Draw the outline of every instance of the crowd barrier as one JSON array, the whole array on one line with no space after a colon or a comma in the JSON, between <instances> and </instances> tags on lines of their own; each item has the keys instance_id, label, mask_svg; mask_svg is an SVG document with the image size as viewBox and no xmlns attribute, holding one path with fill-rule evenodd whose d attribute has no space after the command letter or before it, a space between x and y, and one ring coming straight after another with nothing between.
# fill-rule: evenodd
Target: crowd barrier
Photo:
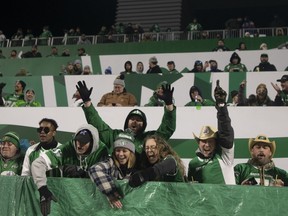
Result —
<instances>
[{"instance_id":1,"label":"crowd barrier","mask_svg":"<svg viewBox=\"0 0 288 216\"><path fill-rule=\"evenodd\" d=\"M287 188L254 186L236 186L204 184L180 183L149 182L138 188L130 188L126 181L119 181L117 182L124 197L122 201L124 207L121 209L114 209L110 207L106 199L89 179L49 178L47 182L49 188L58 199L57 203L52 201L51 208L51 216L67 216L90 215L109 216L113 215L117 216L160 215L171 216L169 215L182 216L202 215L229 216L233 215L242 216L250 215L257 216L263 216L286 215L288 210L286 204L288 197ZM0 176L0 193L2 197L0 204L1 211L0 215L11 216L32 216L41 215L39 204L39 196L31 177L7 176Z\"/></svg>"}]
</instances>

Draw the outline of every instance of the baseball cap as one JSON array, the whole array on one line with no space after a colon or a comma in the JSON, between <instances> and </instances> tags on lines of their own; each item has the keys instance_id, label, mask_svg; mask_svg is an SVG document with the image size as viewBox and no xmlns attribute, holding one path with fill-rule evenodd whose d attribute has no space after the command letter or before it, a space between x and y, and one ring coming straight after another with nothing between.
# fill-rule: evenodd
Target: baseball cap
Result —
<instances>
[{"instance_id":1,"label":"baseball cap","mask_svg":"<svg viewBox=\"0 0 288 216\"><path fill-rule=\"evenodd\" d=\"M82 129L84 130L79 131L77 135L75 136L75 140L80 142L81 144L85 144L89 142L91 142L92 139L91 132L86 129Z\"/></svg>"},{"instance_id":2,"label":"baseball cap","mask_svg":"<svg viewBox=\"0 0 288 216\"><path fill-rule=\"evenodd\" d=\"M280 78L282 79L277 79L277 82L284 82L288 81L288 75L284 75Z\"/></svg>"},{"instance_id":3,"label":"baseball cap","mask_svg":"<svg viewBox=\"0 0 288 216\"><path fill-rule=\"evenodd\" d=\"M267 53L263 53L262 52L261 57L268 57L268 54Z\"/></svg>"}]
</instances>

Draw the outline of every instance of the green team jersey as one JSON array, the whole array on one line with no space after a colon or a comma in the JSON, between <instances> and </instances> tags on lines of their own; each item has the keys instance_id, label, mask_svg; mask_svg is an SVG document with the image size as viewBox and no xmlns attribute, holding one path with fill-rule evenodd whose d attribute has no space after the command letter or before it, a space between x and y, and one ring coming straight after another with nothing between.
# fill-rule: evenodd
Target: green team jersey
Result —
<instances>
[{"instance_id":1,"label":"green team jersey","mask_svg":"<svg viewBox=\"0 0 288 216\"><path fill-rule=\"evenodd\" d=\"M15 103L15 107L40 107L42 106L40 102L36 101L29 102L31 103L24 101L26 100L19 100Z\"/></svg>"},{"instance_id":2,"label":"green team jersey","mask_svg":"<svg viewBox=\"0 0 288 216\"><path fill-rule=\"evenodd\" d=\"M0 154L0 175L10 175L8 176L15 175L21 175L23 161L24 159L24 155L21 154L21 153L17 154L17 155L10 159L4 159Z\"/></svg>"},{"instance_id":3,"label":"green team jersey","mask_svg":"<svg viewBox=\"0 0 288 216\"><path fill-rule=\"evenodd\" d=\"M10 95L6 95L4 98L5 102L5 106L8 107L13 107L15 106L17 101L20 100L24 100L24 94L18 94L20 95L14 94L8 94Z\"/></svg>"},{"instance_id":4,"label":"green team jersey","mask_svg":"<svg viewBox=\"0 0 288 216\"><path fill-rule=\"evenodd\" d=\"M241 63L237 64L235 64L229 63L229 64L225 66L224 71L225 72L246 72L248 71L245 65Z\"/></svg>"},{"instance_id":5,"label":"green team jersey","mask_svg":"<svg viewBox=\"0 0 288 216\"><path fill-rule=\"evenodd\" d=\"M254 177L258 184L260 186L261 178L264 183L264 186L274 185L273 184L276 178L280 179L284 182L284 186L288 186L288 174L285 170L275 167L275 165L273 161L272 161L264 166L262 167L256 166L254 166L250 158L247 163L245 163L237 164L234 168L235 173L236 183L237 184L241 185L242 182L252 177Z\"/></svg>"},{"instance_id":6,"label":"green team jersey","mask_svg":"<svg viewBox=\"0 0 288 216\"><path fill-rule=\"evenodd\" d=\"M198 101L199 102L191 101L184 105L187 106L215 106L215 102L211 100L207 99L203 99L202 103Z\"/></svg>"},{"instance_id":7,"label":"green team jersey","mask_svg":"<svg viewBox=\"0 0 288 216\"><path fill-rule=\"evenodd\" d=\"M143 106L165 106L165 102L157 97L157 93L155 91L153 94L149 99L148 103Z\"/></svg>"}]
</instances>

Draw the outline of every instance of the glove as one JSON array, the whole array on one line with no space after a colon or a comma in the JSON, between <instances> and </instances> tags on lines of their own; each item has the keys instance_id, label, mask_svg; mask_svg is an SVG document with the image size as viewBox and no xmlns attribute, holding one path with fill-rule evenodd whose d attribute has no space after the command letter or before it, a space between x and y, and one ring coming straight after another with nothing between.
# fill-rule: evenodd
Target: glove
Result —
<instances>
[{"instance_id":1,"label":"glove","mask_svg":"<svg viewBox=\"0 0 288 216\"><path fill-rule=\"evenodd\" d=\"M78 85L76 85L76 87L80 95L82 100L83 100L83 102L91 101L90 96L92 92L93 88L92 86L89 91L86 85L85 81L78 81Z\"/></svg>"},{"instance_id":2,"label":"glove","mask_svg":"<svg viewBox=\"0 0 288 216\"><path fill-rule=\"evenodd\" d=\"M52 200L56 202L57 202L57 200L52 193L48 188L46 185L41 187L38 190L40 194L40 204L41 212L43 216L46 216L50 214L51 203L51 199Z\"/></svg>"},{"instance_id":3,"label":"glove","mask_svg":"<svg viewBox=\"0 0 288 216\"><path fill-rule=\"evenodd\" d=\"M6 83L0 83L0 96L2 94L2 90L6 85Z\"/></svg>"},{"instance_id":4,"label":"glove","mask_svg":"<svg viewBox=\"0 0 288 216\"><path fill-rule=\"evenodd\" d=\"M82 178L86 177L86 172L82 169L75 165L64 165L63 170L63 172L66 177L75 178Z\"/></svg>"},{"instance_id":5,"label":"glove","mask_svg":"<svg viewBox=\"0 0 288 216\"><path fill-rule=\"evenodd\" d=\"M164 101L166 105L170 105L173 104L173 98L174 86L171 90L171 86L170 84L166 84L166 86L162 85L163 93L163 95L158 95L158 99L159 98Z\"/></svg>"},{"instance_id":6,"label":"glove","mask_svg":"<svg viewBox=\"0 0 288 216\"><path fill-rule=\"evenodd\" d=\"M219 84L219 80L217 80L217 82L216 87L214 91L214 95L216 102L216 104L226 103L226 99L227 95L226 91L225 91L221 88Z\"/></svg>"},{"instance_id":7,"label":"glove","mask_svg":"<svg viewBox=\"0 0 288 216\"><path fill-rule=\"evenodd\" d=\"M141 185L147 181L152 180L154 180L156 178L156 174L153 168L154 167L149 167L149 168L139 171L135 173L131 176L130 176L128 184L132 187L137 187Z\"/></svg>"}]
</instances>

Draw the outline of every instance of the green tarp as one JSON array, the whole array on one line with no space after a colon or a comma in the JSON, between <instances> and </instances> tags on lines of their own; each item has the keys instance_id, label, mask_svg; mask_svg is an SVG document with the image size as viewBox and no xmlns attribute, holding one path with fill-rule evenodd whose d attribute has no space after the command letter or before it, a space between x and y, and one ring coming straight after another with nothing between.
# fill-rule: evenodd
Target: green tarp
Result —
<instances>
[{"instance_id":1,"label":"green tarp","mask_svg":"<svg viewBox=\"0 0 288 216\"><path fill-rule=\"evenodd\" d=\"M288 209L287 205L288 195L288 188L252 186L234 186L203 184L179 183L149 182L138 188L133 189L128 186L126 181L118 181L120 187L124 195L123 204L123 209L112 209L109 205L106 199L89 179L48 178L48 186L57 198L58 202L52 202L51 215L64 216L71 216L75 215L88 216L93 215L108 216L117 215L134 216L141 215L150 216L154 215L177 216L207 215L212 216L238 216L263 215L268 216L287 215ZM41 215L39 205L39 196L31 177L9 176L2 176L0 179L0 192L1 196L0 213L1 216L28 216Z\"/></svg>"}]
</instances>

